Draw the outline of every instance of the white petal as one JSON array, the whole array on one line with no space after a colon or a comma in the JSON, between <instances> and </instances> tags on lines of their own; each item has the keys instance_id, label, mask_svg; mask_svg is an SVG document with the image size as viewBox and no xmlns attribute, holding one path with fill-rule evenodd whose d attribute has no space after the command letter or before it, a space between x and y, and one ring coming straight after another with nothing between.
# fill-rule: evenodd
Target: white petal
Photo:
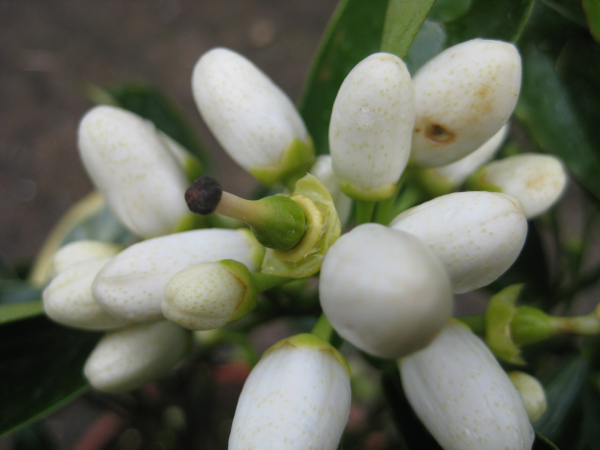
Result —
<instances>
[{"instance_id":1,"label":"white petal","mask_svg":"<svg viewBox=\"0 0 600 450\"><path fill-rule=\"evenodd\" d=\"M80 240L68 244L60 248L55 254L52 260L52 271L53 277L68 268L99 257L106 256L114 256L124 248L118 244L89 240Z\"/></svg>"}]
</instances>

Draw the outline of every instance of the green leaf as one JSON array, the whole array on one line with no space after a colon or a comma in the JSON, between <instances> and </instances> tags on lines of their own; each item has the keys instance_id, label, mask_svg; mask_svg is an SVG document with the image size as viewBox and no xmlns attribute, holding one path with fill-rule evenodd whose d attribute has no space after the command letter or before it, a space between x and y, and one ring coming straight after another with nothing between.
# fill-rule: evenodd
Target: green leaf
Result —
<instances>
[{"instance_id":1,"label":"green leaf","mask_svg":"<svg viewBox=\"0 0 600 450\"><path fill-rule=\"evenodd\" d=\"M0 306L0 324L21 320L43 314L44 310L41 300L39 300L22 303L5 304Z\"/></svg>"},{"instance_id":2,"label":"green leaf","mask_svg":"<svg viewBox=\"0 0 600 450\"><path fill-rule=\"evenodd\" d=\"M6 434L34 421L67 403L83 393L89 387L82 372L85 360L102 334L68 329L55 324L44 317L38 317L0 326L0 403L2 407L0 413L0 435Z\"/></svg>"},{"instance_id":3,"label":"green leaf","mask_svg":"<svg viewBox=\"0 0 600 450\"><path fill-rule=\"evenodd\" d=\"M342 82L355 65L368 56L380 50L385 16L388 4L388 0L342 0L330 20L313 59L298 108L312 137L317 154L329 154L328 133L329 123L334 101Z\"/></svg>"},{"instance_id":4,"label":"green leaf","mask_svg":"<svg viewBox=\"0 0 600 450\"><path fill-rule=\"evenodd\" d=\"M583 407L583 417L581 423L581 429L579 435L578 450L600 450L600 396L597 391L590 386L586 386L583 397L582 405Z\"/></svg>"},{"instance_id":5,"label":"green leaf","mask_svg":"<svg viewBox=\"0 0 600 450\"><path fill-rule=\"evenodd\" d=\"M395 54L401 58L405 57L414 38L424 21L435 0L406 1L404 0L389 0L384 26L381 44L381 51Z\"/></svg>"},{"instance_id":6,"label":"green leaf","mask_svg":"<svg viewBox=\"0 0 600 450\"><path fill-rule=\"evenodd\" d=\"M587 21L588 26L591 33L596 41L600 42L600 0L583 0L583 4Z\"/></svg>"},{"instance_id":7,"label":"green leaf","mask_svg":"<svg viewBox=\"0 0 600 450\"><path fill-rule=\"evenodd\" d=\"M156 88L136 83L128 83L103 90L94 88L94 98L103 103L111 103L133 112L153 122L158 129L162 131L183 146L200 160L204 169L204 174L214 176L215 172L213 163L204 144L178 106L169 98ZM99 97L98 93L106 95Z\"/></svg>"},{"instance_id":8,"label":"green leaf","mask_svg":"<svg viewBox=\"0 0 600 450\"><path fill-rule=\"evenodd\" d=\"M523 78L521 95L516 111L517 118L524 123L533 139L542 151L556 155L564 161L570 170L587 189L600 199L600 179L597 175L600 171L600 142L597 138L596 128L600 120L600 110L598 106L600 87L600 45L592 40L589 34L546 7L540 6L536 11L534 25L524 36L520 46L523 62Z\"/></svg>"},{"instance_id":9,"label":"green leaf","mask_svg":"<svg viewBox=\"0 0 600 450\"><path fill-rule=\"evenodd\" d=\"M535 430L553 441L560 436L570 411L575 404L583 389L589 372L590 362L580 354L569 361L545 388L548 406L546 411L538 421L534 425Z\"/></svg>"},{"instance_id":10,"label":"green leaf","mask_svg":"<svg viewBox=\"0 0 600 450\"><path fill-rule=\"evenodd\" d=\"M536 432L536 437L533 445L532 450L559 450L559 448L549 440L541 434L538 432Z\"/></svg>"},{"instance_id":11,"label":"green leaf","mask_svg":"<svg viewBox=\"0 0 600 450\"><path fill-rule=\"evenodd\" d=\"M582 3L582 0L542 0L544 4L553 9L565 17L582 27L587 27L586 18Z\"/></svg>"},{"instance_id":12,"label":"green leaf","mask_svg":"<svg viewBox=\"0 0 600 450\"><path fill-rule=\"evenodd\" d=\"M442 449L418 418L413 411L404 393L402 386L399 372L395 364L390 364L383 370L381 380L384 396L394 422L401 436L405 442L405 447L411 450L423 449L434 450L442 450Z\"/></svg>"},{"instance_id":13,"label":"green leaf","mask_svg":"<svg viewBox=\"0 0 600 450\"><path fill-rule=\"evenodd\" d=\"M465 14L469 9L473 0L436 0L430 12L429 17L431 20L445 22L456 20Z\"/></svg>"},{"instance_id":14,"label":"green leaf","mask_svg":"<svg viewBox=\"0 0 600 450\"><path fill-rule=\"evenodd\" d=\"M10 280L0 280L0 305L29 302L35 300L39 300L41 297L41 289L32 285L28 282L16 279L12 279Z\"/></svg>"}]
</instances>

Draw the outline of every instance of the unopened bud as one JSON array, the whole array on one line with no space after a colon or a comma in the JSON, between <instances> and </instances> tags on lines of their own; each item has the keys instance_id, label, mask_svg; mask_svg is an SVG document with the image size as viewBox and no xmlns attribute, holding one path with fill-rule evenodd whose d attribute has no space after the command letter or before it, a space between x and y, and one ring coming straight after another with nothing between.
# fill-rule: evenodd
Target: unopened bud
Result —
<instances>
[{"instance_id":1,"label":"unopened bud","mask_svg":"<svg viewBox=\"0 0 600 450\"><path fill-rule=\"evenodd\" d=\"M544 389L540 382L534 377L526 373L519 371L513 371L508 373L509 378L521 395L530 421L531 423L535 423L540 418L547 408L547 401Z\"/></svg>"},{"instance_id":2,"label":"unopened bud","mask_svg":"<svg viewBox=\"0 0 600 450\"><path fill-rule=\"evenodd\" d=\"M319 290L323 311L338 334L361 350L376 356L386 358L398 358L427 346L449 319L453 304L450 283L443 267L427 246L410 234L375 224L364 224L343 235L331 248L327 254L321 270Z\"/></svg>"},{"instance_id":3,"label":"unopened bud","mask_svg":"<svg viewBox=\"0 0 600 450\"><path fill-rule=\"evenodd\" d=\"M123 250L123 246L118 244L91 240L80 240L68 244L60 248L55 254L52 260L52 272L54 276L69 268L96 258L108 256L110 257L114 256Z\"/></svg>"},{"instance_id":4,"label":"unopened bud","mask_svg":"<svg viewBox=\"0 0 600 450\"><path fill-rule=\"evenodd\" d=\"M411 136L415 118L414 90L409 73L403 61L394 55L386 53L377 53L367 57L354 67L344 81L336 97L331 118L329 133L330 150L333 160L333 167L341 187L345 194L354 199L370 201L379 201L390 197L396 190L396 184L405 168L409 157Z\"/></svg>"},{"instance_id":5,"label":"unopened bud","mask_svg":"<svg viewBox=\"0 0 600 450\"><path fill-rule=\"evenodd\" d=\"M517 200L508 195L485 192L460 192L439 197L408 210L396 217L390 227L413 234L426 243L443 264L451 279L454 293L464 293L487 285L497 279L511 266L518 256L524 244L527 232L527 221Z\"/></svg>"},{"instance_id":6,"label":"unopened bud","mask_svg":"<svg viewBox=\"0 0 600 450\"><path fill-rule=\"evenodd\" d=\"M343 356L327 342L313 335L303 334L282 340L266 351L260 361L253 369L245 383L237 405L228 446L229 450L262 449L292 450L303 449L335 450L338 446L341 436L349 417L351 393L349 367Z\"/></svg>"},{"instance_id":7,"label":"unopened bud","mask_svg":"<svg viewBox=\"0 0 600 450\"><path fill-rule=\"evenodd\" d=\"M192 78L192 84L195 101L205 122L227 153L243 168L251 173L262 183L269 186L286 181L286 178L297 174L304 175L314 159L314 148L301 117L288 97L262 72L252 63L242 56L228 49L216 48L204 54L196 64Z\"/></svg>"},{"instance_id":8,"label":"unopened bud","mask_svg":"<svg viewBox=\"0 0 600 450\"><path fill-rule=\"evenodd\" d=\"M316 160L310 171L310 173L319 179L319 180L329 192L335 205L336 210L341 224L343 225L348 221L352 207L352 201L348 196L344 194L339 185L339 182L333 170L332 161L332 157L329 155L320 155Z\"/></svg>"},{"instance_id":9,"label":"unopened bud","mask_svg":"<svg viewBox=\"0 0 600 450\"><path fill-rule=\"evenodd\" d=\"M451 47L441 53L420 68L413 78L415 91L416 117L412 143L411 160L420 167L434 167L449 164L468 155L494 136L507 121L512 113L518 98L521 81L521 58L514 44L494 40L474 39Z\"/></svg>"},{"instance_id":10,"label":"unopened bud","mask_svg":"<svg viewBox=\"0 0 600 450\"><path fill-rule=\"evenodd\" d=\"M86 362L84 372L91 385L98 390L117 393L124 392L140 387L148 382L157 380L163 377L182 359L187 355L190 349L192 340L192 332L168 321L161 321L157 323L132 325L106 334L98 343Z\"/></svg>"}]
</instances>

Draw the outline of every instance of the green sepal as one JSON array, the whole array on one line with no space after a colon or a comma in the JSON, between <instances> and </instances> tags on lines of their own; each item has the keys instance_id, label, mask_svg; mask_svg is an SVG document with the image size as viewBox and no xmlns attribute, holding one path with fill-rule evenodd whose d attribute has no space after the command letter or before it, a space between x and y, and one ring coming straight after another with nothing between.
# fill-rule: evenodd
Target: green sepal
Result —
<instances>
[{"instance_id":1,"label":"green sepal","mask_svg":"<svg viewBox=\"0 0 600 450\"><path fill-rule=\"evenodd\" d=\"M304 235L306 230L306 220L304 211L300 205L286 196L278 195L264 198L256 201L256 205L269 212L263 215L266 218L258 223L253 223L250 228L259 243L268 248L283 250L289 250L295 247L300 241Z\"/></svg>"},{"instance_id":2,"label":"green sepal","mask_svg":"<svg viewBox=\"0 0 600 450\"><path fill-rule=\"evenodd\" d=\"M465 183L466 189L470 191L483 191L492 192L503 193L503 191L500 187L489 182L485 180L487 166L483 166L472 174L468 178Z\"/></svg>"},{"instance_id":3,"label":"green sepal","mask_svg":"<svg viewBox=\"0 0 600 450\"><path fill-rule=\"evenodd\" d=\"M510 326L511 330L511 334L514 342L518 345L535 343L549 338L557 334L554 318L553 318L542 311L536 308L528 306L519 306L515 312Z\"/></svg>"},{"instance_id":4,"label":"green sepal","mask_svg":"<svg viewBox=\"0 0 600 450\"><path fill-rule=\"evenodd\" d=\"M294 139L289 147L282 154L277 164L258 167L250 170L250 172L256 179L267 187L271 187L280 183L286 184L287 178L299 178L305 174L314 161L315 157L315 150L311 138L308 137L306 143L298 139Z\"/></svg>"},{"instance_id":5,"label":"green sepal","mask_svg":"<svg viewBox=\"0 0 600 450\"><path fill-rule=\"evenodd\" d=\"M308 174L297 182L293 193L288 196L303 207L307 222L307 230L302 239L296 247L287 251L267 249L262 265L261 272L268 274L292 278L302 278L310 276L319 271L325 254L329 248L341 234L341 225L331 196L323 184L313 175Z\"/></svg>"},{"instance_id":6,"label":"green sepal","mask_svg":"<svg viewBox=\"0 0 600 450\"><path fill-rule=\"evenodd\" d=\"M319 351L330 353L334 359L338 361L341 366L347 373L350 377L350 368L348 363L344 356L334 347L328 342L310 333L303 333L286 338L278 342L272 346L263 353L263 357L283 347L288 346L295 348L315 348Z\"/></svg>"},{"instance_id":7,"label":"green sepal","mask_svg":"<svg viewBox=\"0 0 600 450\"><path fill-rule=\"evenodd\" d=\"M230 318L230 322L238 320L244 317L254 310L257 304L258 296L258 291L248 268L243 264L237 261L229 259L219 261L219 263L227 268L230 272L245 288L244 295L239 304L234 315Z\"/></svg>"},{"instance_id":8,"label":"green sepal","mask_svg":"<svg viewBox=\"0 0 600 450\"><path fill-rule=\"evenodd\" d=\"M355 200L374 202L379 202L387 199L396 193L397 183L388 183L376 189L369 189L353 185L349 182L342 180L338 181L341 190L349 197Z\"/></svg>"},{"instance_id":9,"label":"green sepal","mask_svg":"<svg viewBox=\"0 0 600 450\"><path fill-rule=\"evenodd\" d=\"M511 331L511 323L517 309L515 305L524 285L522 284L516 284L507 287L493 296L490 300L484 316L485 318L485 337L487 345L495 356L502 360L513 364L517 364L521 365L525 363L520 354L520 350L514 340Z\"/></svg>"}]
</instances>

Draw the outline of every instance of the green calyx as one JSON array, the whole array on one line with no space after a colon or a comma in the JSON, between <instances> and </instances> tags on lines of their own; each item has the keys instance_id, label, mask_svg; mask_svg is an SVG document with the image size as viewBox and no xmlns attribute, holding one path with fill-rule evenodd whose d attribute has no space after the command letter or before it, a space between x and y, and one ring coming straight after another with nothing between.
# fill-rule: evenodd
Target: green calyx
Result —
<instances>
[{"instance_id":1,"label":"green calyx","mask_svg":"<svg viewBox=\"0 0 600 450\"><path fill-rule=\"evenodd\" d=\"M542 311L536 308L528 306L519 306L515 312L510 327L514 342L518 345L535 343L549 338L557 334L558 331L555 326L555 319Z\"/></svg>"},{"instance_id":2,"label":"green calyx","mask_svg":"<svg viewBox=\"0 0 600 450\"><path fill-rule=\"evenodd\" d=\"M523 287L523 284L515 284L507 287L493 296L490 300L484 316L485 322L485 339L488 346L495 356L504 361L515 364L526 364L520 354L520 350L514 339L511 326L517 308L515 305Z\"/></svg>"},{"instance_id":3,"label":"green calyx","mask_svg":"<svg viewBox=\"0 0 600 450\"><path fill-rule=\"evenodd\" d=\"M261 212L257 219L248 224L259 243L268 248L282 250L289 250L293 248L300 242L306 231L306 220L303 208L293 200L284 196L277 195L264 198L256 201L256 206Z\"/></svg>"},{"instance_id":4,"label":"green calyx","mask_svg":"<svg viewBox=\"0 0 600 450\"><path fill-rule=\"evenodd\" d=\"M341 225L332 198L328 191L318 179L312 175L308 174L297 182L294 192L288 197L303 209L306 219L306 232L298 244L289 250L283 250L267 249L263 262L261 272L267 274L293 278L303 278L315 274L320 268L325 254L329 248L341 234Z\"/></svg>"},{"instance_id":5,"label":"green calyx","mask_svg":"<svg viewBox=\"0 0 600 450\"><path fill-rule=\"evenodd\" d=\"M465 183L466 189L470 191L483 191L492 192L503 193L503 191L500 187L489 182L485 178L487 166L483 166L469 177Z\"/></svg>"},{"instance_id":6,"label":"green calyx","mask_svg":"<svg viewBox=\"0 0 600 450\"><path fill-rule=\"evenodd\" d=\"M244 317L254 310L257 304L258 295L258 291L250 272L247 267L243 264L234 260L228 259L226 260L222 260L218 263L225 266L232 276L238 280L241 285L245 288L243 297L240 300L240 302L236 309L234 314L230 319L230 321L235 321Z\"/></svg>"},{"instance_id":7,"label":"green calyx","mask_svg":"<svg viewBox=\"0 0 600 450\"><path fill-rule=\"evenodd\" d=\"M264 352L263 357L276 351L293 349L295 350L310 349L330 354L332 358L336 360L350 377L350 368L344 356L334 347L328 342L310 333L305 333L286 338L276 343Z\"/></svg>"},{"instance_id":8,"label":"green calyx","mask_svg":"<svg viewBox=\"0 0 600 450\"><path fill-rule=\"evenodd\" d=\"M339 180L340 189L349 197L356 200L371 202L377 202L385 200L392 196L396 191L397 183L388 183L376 189L369 189L354 185L346 181Z\"/></svg>"},{"instance_id":9,"label":"green calyx","mask_svg":"<svg viewBox=\"0 0 600 450\"><path fill-rule=\"evenodd\" d=\"M279 183L288 184L287 180L291 178L293 182L303 176L314 161L315 157L315 151L314 146L309 136L305 142L298 139L294 139L288 149L282 152L281 156L277 164L259 167L250 170L250 173L259 181L267 187L271 187Z\"/></svg>"}]
</instances>

